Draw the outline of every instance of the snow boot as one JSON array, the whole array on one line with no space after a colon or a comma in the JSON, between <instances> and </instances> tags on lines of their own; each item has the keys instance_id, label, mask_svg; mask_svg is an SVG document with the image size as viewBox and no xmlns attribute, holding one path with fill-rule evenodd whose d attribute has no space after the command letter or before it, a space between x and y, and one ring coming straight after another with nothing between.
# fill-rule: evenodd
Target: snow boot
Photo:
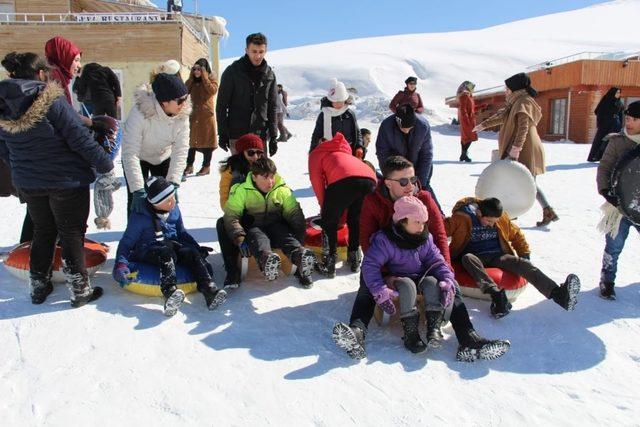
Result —
<instances>
[{"instance_id":1,"label":"snow boot","mask_svg":"<svg viewBox=\"0 0 640 427\"><path fill-rule=\"evenodd\" d=\"M291 260L296 267L295 276L298 278L299 282L303 288L311 288L313 284L312 273L316 261L315 256L311 250L302 247L295 250L291 255Z\"/></svg>"},{"instance_id":2,"label":"snow boot","mask_svg":"<svg viewBox=\"0 0 640 427\"><path fill-rule=\"evenodd\" d=\"M573 311L577 302L577 297L580 291L581 284L579 278L574 274L569 274L563 284L552 291L550 298L554 300L559 305L568 311Z\"/></svg>"},{"instance_id":3,"label":"snow boot","mask_svg":"<svg viewBox=\"0 0 640 427\"><path fill-rule=\"evenodd\" d=\"M509 302L504 289L492 292L491 295L492 302L490 308L491 314L497 319L501 318L509 314L512 307L512 304Z\"/></svg>"},{"instance_id":4,"label":"snow boot","mask_svg":"<svg viewBox=\"0 0 640 427\"><path fill-rule=\"evenodd\" d=\"M499 358L508 352L511 343L507 340L488 340L480 337L475 330L470 330L464 340L460 342L457 352L456 359L461 362L473 362L479 359L486 360L491 360Z\"/></svg>"},{"instance_id":5,"label":"snow boot","mask_svg":"<svg viewBox=\"0 0 640 427\"><path fill-rule=\"evenodd\" d=\"M427 331L426 330L427 346L430 348L440 348L442 344L443 335L441 329L443 317L443 311L429 310L425 312L426 321L426 325Z\"/></svg>"},{"instance_id":6,"label":"snow boot","mask_svg":"<svg viewBox=\"0 0 640 427\"><path fill-rule=\"evenodd\" d=\"M362 252L359 248L354 251L348 251L347 258L347 262L349 265L352 272L356 273L360 271L360 267L362 260Z\"/></svg>"},{"instance_id":7,"label":"snow boot","mask_svg":"<svg viewBox=\"0 0 640 427\"><path fill-rule=\"evenodd\" d=\"M81 307L89 302L99 299L103 294L103 289L100 287L96 287L92 288L89 282L88 274L79 272L73 273L71 268L63 267L63 272L65 276L67 286L71 293L70 303L73 308Z\"/></svg>"},{"instance_id":8,"label":"snow boot","mask_svg":"<svg viewBox=\"0 0 640 427\"><path fill-rule=\"evenodd\" d=\"M459 158L459 161L462 162L472 162L472 159L468 157L468 150L470 146L470 144L468 144L466 145L461 143L461 154Z\"/></svg>"},{"instance_id":9,"label":"snow boot","mask_svg":"<svg viewBox=\"0 0 640 427\"><path fill-rule=\"evenodd\" d=\"M551 223L559 220L559 218L555 212L552 207L545 207L547 208L543 208L543 216L542 220L537 222L536 224L538 227L545 226Z\"/></svg>"},{"instance_id":10,"label":"snow boot","mask_svg":"<svg viewBox=\"0 0 640 427\"><path fill-rule=\"evenodd\" d=\"M321 274L329 278L335 278L336 272L335 274L336 254L330 254L323 257L321 262L316 264L316 270Z\"/></svg>"},{"instance_id":11,"label":"snow boot","mask_svg":"<svg viewBox=\"0 0 640 427\"><path fill-rule=\"evenodd\" d=\"M415 354L424 352L427 348L427 346L420 337L419 330L419 314L416 309L414 312L406 316L401 318L404 335L402 338L405 347L410 351Z\"/></svg>"},{"instance_id":12,"label":"snow boot","mask_svg":"<svg viewBox=\"0 0 640 427\"><path fill-rule=\"evenodd\" d=\"M614 282L607 282L601 281L599 284L600 293L600 297L607 300L616 300L616 295L614 287Z\"/></svg>"},{"instance_id":13,"label":"snow boot","mask_svg":"<svg viewBox=\"0 0 640 427\"><path fill-rule=\"evenodd\" d=\"M346 351L350 358L359 360L366 357L365 344L365 338L366 334L364 330L357 326L349 326L343 323L339 322L334 325L332 333L332 338L336 345Z\"/></svg>"},{"instance_id":14,"label":"snow boot","mask_svg":"<svg viewBox=\"0 0 640 427\"><path fill-rule=\"evenodd\" d=\"M269 155L270 157L275 155L278 149L278 144L276 140L270 140L268 144L268 149Z\"/></svg>"},{"instance_id":15,"label":"snow boot","mask_svg":"<svg viewBox=\"0 0 640 427\"><path fill-rule=\"evenodd\" d=\"M174 316L177 312L184 301L185 295L183 291L180 289L178 289L175 285L161 290L165 298L164 309L163 311L165 316L170 317Z\"/></svg>"},{"instance_id":16,"label":"snow boot","mask_svg":"<svg viewBox=\"0 0 640 427\"><path fill-rule=\"evenodd\" d=\"M260 258L259 263L260 268L263 273L266 280L269 281L273 281L277 279L279 274L279 270L281 265L281 260L278 254L271 252L269 253L263 253Z\"/></svg>"},{"instance_id":17,"label":"snow boot","mask_svg":"<svg viewBox=\"0 0 640 427\"><path fill-rule=\"evenodd\" d=\"M196 174L196 176L202 176L209 175L210 173L210 166L203 166Z\"/></svg>"},{"instance_id":18,"label":"snow boot","mask_svg":"<svg viewBox=\"0 0 640 427\"><path fill-rule=\"evenodd\" d=\"M241 273L239 272L235 272L230 274L228 273L224 281L223 285L223 289L227 290L232 289L236 289L240 286L241 280Z\"/></svg>"},{"instance_id":19,"label":"snow boot","mask_svg":"<svg viewBox=\"0 0 640 427\"><path fill-rule=\"evenodd\" d=\"M51 294L53 290L53 286L50 278L40 275L32 274L30 280L30 295L32 303L36 305L44 303L49 294Z\"/></svg>"}]
</instances>

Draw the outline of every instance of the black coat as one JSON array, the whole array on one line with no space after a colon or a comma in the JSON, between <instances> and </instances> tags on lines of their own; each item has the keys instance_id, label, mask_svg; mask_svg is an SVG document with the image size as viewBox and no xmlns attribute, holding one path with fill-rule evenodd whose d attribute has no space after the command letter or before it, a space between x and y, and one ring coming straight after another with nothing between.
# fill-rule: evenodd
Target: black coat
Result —
<instances>
[{"instance_id":1,"label":"black coat","mask_svg":"<svg viewBox=\"0 0 640 427\"><path fill-rule=\"evenodd\" d=\"M45 85L41 82L29 80L8 79L0 82L0 157L9 163L14 186L19 189L62 189L79 187L91 184L96 179L96 170L100 173L105 173L113 169L113 163L107 153L93 138L88 129L82 123L78 115L68 103L61 88L56 84Z\"/></svg>"},{"instance_id":2,"label":"black coat","mask_svg":"<svg viewBox=\"0 0 640 427\"><path fill-rule=\"evenodd\" d=\"M78 99L82 102L88 102L97 105L115 105L116 99L122 96L119 80L111 68L95 63L91 63L86 65L83 69L82 75L75 80L73 87L74 92L78 95Z\"/></svg>"},{"instance_id":3,"label":"black coat","mask_svg":"<svg viewBox=\"0 0 640 427\"><path fill-rule=\"evenodd\" d=\"M219 136L231 139L236 139L248 133L256 133L266 140L267 132L271 138L278 135L276 118L277 98L277 89L276 76L264 60L260 67L254 67L246 55L234 62L222 73L217 100L216 111Z\"/></svg>"},{"instance_id":4,"label":"black coat","mask_svg":"<svg viewBox=\"0 0 640 427\"><path fill-rule=\"evenodd\" d=\"M357 148L364 148L360 131L355 113L351 109L347 109L342 115L333 117L332 116L331 123L332 137L338 132L342 133L345 138L349 143L352 149L354 155ZM315 125L311 140L310 152L319 144L320 139L324 137L324 113L320 112ZM332 105L328 98L324 97L321 101L321 108L327 107Z\"/></svg>"}]
</instances>

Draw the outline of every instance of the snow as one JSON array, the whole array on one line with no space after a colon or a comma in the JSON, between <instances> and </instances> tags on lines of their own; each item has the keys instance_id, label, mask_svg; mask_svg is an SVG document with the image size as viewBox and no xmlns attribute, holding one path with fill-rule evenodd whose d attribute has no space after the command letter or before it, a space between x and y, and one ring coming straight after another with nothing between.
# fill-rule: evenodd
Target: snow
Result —
<instances>
[{"instance_id":1,"label":"snow","mask_svg":"<svg viewBox=\"0 0 640 427\"><path fill-rule=\"evenodd\" d=\"M169 320L162 315L161 299L133 295L119 288L110 277L116 245L125 227L126 194L122 189L115 193L116 209L111 217L113 230L97 231L90 215L88 237L110 244L110 260L92 282L105 288L105 297L80 309L69 309L67 290L59 284L43 306L30 305L26 286L0 267L0 418L5 426L120 425L462 425L635 425L639 417L637 386L640 381L640 287L634 262L640 249L639 235L632 231L619 261L616 302L600 300L597 288L604 238L596 230L601 200L595 189L596 166L585 161L590 146L562 143L545 143L548 172L538 180L561 219L547 228L533 227L542 214L538 205L517 219L532 248L532 261L555 280L562 281L570 271L579 274L583 284L576 311L568 313L530 287L515 303L511 315L497 321L489 316L487 302L466 299L476 329L486 337L511 339L512 349L502 360L464 364L455 361L456 340L449 325L443 348L413 356L402 346L400 325L380 329L373 321L367 337L367 360L352 361L331 342L331 329L335 321L348 321L359 278L341 267L334 281L315 276L314 288L302 290L291 277L267 284L254 272L217 312L207 312L201 294L190 294L181 312ZM296 57L289 52L269 52L275 64L289 57L286 85L318 94L329 69L337 76L361 74L371 85L370 94L388 95L395 91L417 57L430 58L423 68L434 74L421 85L427 106L441 110L442 101L469 73L470 66L480 86L494 84L510 73L545 56L556 57L582 49L584 44L633 47L631 16L640 11L640 2L627 0L564 14L562 38L555 28L563 13L464 35L492 58L475 55L459 34L436 34L342 42L353 50L336 53L334 66L326 61L326 46L302 48L305 57ZM447 213L460 197L471 195L479 174L489 163L492 149L497 145L495 134L484 132L469 152L475 163L460 165L457 128L446 125L433 126L435 172L432 184ZM217 172L207 176L189 178L178 191L186 225L201 243L216 248L209 259L214 265L218 284L224 276L214 223L220 215ZM283 177L294 190L308 217L319 212L306 172L307 150L314 120L289 120L286 124L295 135L275 157ZM0 238L0 249L7 250L18 240L25 207L14 198L4 199ZM629 31L612 31L610 25L576 24L582 16L593 16ZM377 124L364 121L360 125L371 129L376 137ZM214 165L227 154L219 150L214 153ZM373 148L367 157L376 164ZM544 29L532 32L535 23ZM348 64L339 58L352 56ZM490 39L504 41L492 46ZM406 68L398 68L405 57ZM120 163L115 170L122 177Z\"/></svg>"}]
</instances>

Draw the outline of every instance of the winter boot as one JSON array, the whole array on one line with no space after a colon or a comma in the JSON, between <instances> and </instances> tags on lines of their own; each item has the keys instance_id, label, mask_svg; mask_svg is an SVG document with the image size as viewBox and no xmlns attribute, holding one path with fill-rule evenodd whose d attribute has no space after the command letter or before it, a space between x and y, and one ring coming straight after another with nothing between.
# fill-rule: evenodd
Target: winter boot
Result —
<instances>
[{"instance_id":1,"label":"winter boot","mask_svg":"<svg viewBox=\"0 0 640 427\"><path fill-rule=\"evenodd\" d=\"M291 255L291 259L294 265L296 265L296 271L295 275L303 288L309 288L313 286L312 272L316 261L315 256L311 250L302 247L293 251Z\"/></svg>"},{"instance_id":2,"label":"winter boot","mask_svg":"<svg viewBox=\"0 0 640 427\"><path fill-rule=\"evenodd\" d=\"M468 157L468 150L470 146L470 144L468 144L466 145L461 143L461 154L459 158L459 161L462 162L472 162L472 159Z\"/></svg>"},{"instance_id":3,"label":"winter boot","mask_svg":"<svg viewBox=\"0 0 640 427\"><path fill-rule=\"evenodd\" d=\"M278 254L271 252L269 253L263 253L260 258L259 263L260 268L263 273L266 280L271 281L278 279L279 271L281 264L281 260Z\"/></svg>"},{"instance_id":4,"label":"winter boot","mask_svg":"<svg viewBox=\"0 0 640 427\"><path fill-rule=\"evenodd\" d=\"M236 289L240 286L241 280L241 273L239 272L235 272L231 274L228 273L224 281L223 288L223 289L227 290L232 289Z\"/></svg>"},{"instance_id":5,"label":"winter boot","mask_svg":"<svg viewBox=\"0 0 640 427\"><path fill-rule=\"evenodd\" d=\"M362 260L362 253L360 249L361 248L359 248L354 251L348 251L347 258L347 263L348 263L350 267L352 272L356 273L360 271L360 267Z\"/></svg>"},{"instance_id":6,"label":"winter boot","mask_svg":"<svg viewBox=\"0 0 640 427\"><path fill-rule=\"evenodd\" d=\"M492 302L490 308L491 314L497 319L501 318L509 314L512 307L512 304L509 302L504 289L492 292L491 295Z\"/></svg>"},{"instance_id":7,"label":"winter boot","mask_svg":"<svg viewBox=\"0 0 640 427\"><path fill-rule=\"evenodd\" d=\"M555 212L552 207L545 207L547 208L543 208L543 216L542 220L537 222L536 224L538 227L543 226L545 226L551 223L559 220L559 218Z\"/></svg>"},{"instance_id":8,"label":"winter boot","mask_svg":"<svg viewBox=\"0 0 640 427\"><path fill-rule=\"evenodd\" d=\"M427 346L430 348L440 348L442 344L443 335L441 329L443 317L443 311L437 310L429 310L425 312L426 320L426 324L427 330L426 334L427 342Z\"/></svg>"},{"instance_id":9,"label":"winter boot","mask_svg":"<svg viewBox=\"0 0 640 427\"><path fill-rule=\"evenodd\" d=\"M214 310L225 302L227 298L227 291L218 289L213 282L209 282L208 284L198 289L204 296L206 305L209 310Z\"/></svg>"},{"instance_id":10,"label":"winter boot","mask_svg":"<svg viewBox=\"0 0 640 427\"><path fill-rule=\"evenodd\" d=\"M351 359L362 359L366 357L365 344L365 339L366 333L362 328L353 325L349 326L340 322L334 325L332 336L333 341L335 342L337 346L345 350Z\"/></svg>"},{"instance_id":11,"label":"winter boot","mask_svg":"<svg viewBox=\"0 0 640 427\"><path fill-rule=\"evenodd\" d=\"M574 274L569 274L563 284L552 291L550 297L552 299L559 305L568 311L573 311L577 302L577 297L579 293L581 285L579 278Z\"/></svg>"},{"instance_id":12,"label":"winter boot","mask_svg":"<svg viewBox=\"0 0 640 427\"><path fill-rule=\"evenodd\" d=\"M287 135L284 133L280 133L279 137L277 139L278 142L286 142L287 140Z\"/></svg>"},{"instance_id":13,"label":"winter boot","mask_svg":"<svg viewBox=\"0 0 640 427\"><path fill-rule=\"evenodd\" d=\"M32 274L30 280L30 293L32 304L36 304L36 305L44 303L49 294L51 294L53 290L53 286L50 278L44 276Z\"/></svg>"},{"instance_id":14,"label":"winter boot","mask_svg":"<svg viewBox=\"0 0 640 427\"><path fill-rule=\"evenodd\" d=\"M335 275L336 254L330 254L323 257L321 262L316 264L316 270L321 274L329 278L335 278L336 273Z\"/></svg>"},{"instance_id":15,"label":"winter boot","mask_svg":"<svg viewBox=\"0 0 640 427\"><path fill-rule=\"evenodd\" d=\"M419 333L419 314L415 309L413 313L401 318L404 335L402 339L406 348L413 353L419 353L423 352L427 349L427 345L422 340Z\"/></svg>"},{"instance_id":16,"label":"winter boot","mask_svg":"<svg viewBox=\"0 0 640 427\"><path fill-rule=\"evenodd\" d=\"M293 135L292 133L288 132L287 133L285 140L286 141L288 141Z\"/></svg>"},{"instance_id":17,"label":"winter boot","mask_svg":"<svg viewBox=\"0 0 640 427\"><path fill-rule=\"evenodd\" d=\"M475 330L470 330L465 338L460 343L458 348L456 357L458 361L465 362L473 362L478 359L489 360L497 359L507 353L510 347L510 342L507 340L488 340L480 337Z\"/></svg>"},{"instance_id":18,"label":"winter boot","mask_svg":"<svg viewBox=\"0 0 640 427\"><path fill-rule=\"evenodd\" d=\"M164 308L164 316L171 317L175 315L184 301L185 297L185 293L174 285L172 286L161 290L165 299Z\"/></svg>"},{"instance_id":19,"label":"winter boot","mask_svg":"<svg viewBox=\"0 0 640 427\"><path fill-rule=\"evenodd\" d=\"M187 178L187 176L193 174L193 165L187 165L183 173L181 181L184 182L186 182Z\"/></svg>"},{"instance_id":20,"label":"winter boot","mask_svg":"<svg viewBox=\"0 0 640 427\"><path fill-rule=\"evenodd\" d=\"M196 174L196 176L202 176L210 174L210 166L203 166Z\"/></svg>"},{"instance_id":21,"label":"winter boot","mask_svg":"<svg viewBox=\"0 0 640 427\"><path fill-rule=\"evenodd\" d=\"M601 298L609 300L616 300L616 294L614 288L614 282L607 282L601 281L599 285Z\"/></svg>"},{"instance_id":22,"label":"winter boot","mask_svg":"<svg viewBox=\"0 0 640 427\"><path fill-rule=\"evenodd\" d=\"M89 302L96 300L102 296L104 290L100 287L91 287L87 273L72 273L71 269L65 266L63 268L63 272L65 276L67 286L71 293L71 306L75 308L83 306Z\"/></svg>"}]
</instances>

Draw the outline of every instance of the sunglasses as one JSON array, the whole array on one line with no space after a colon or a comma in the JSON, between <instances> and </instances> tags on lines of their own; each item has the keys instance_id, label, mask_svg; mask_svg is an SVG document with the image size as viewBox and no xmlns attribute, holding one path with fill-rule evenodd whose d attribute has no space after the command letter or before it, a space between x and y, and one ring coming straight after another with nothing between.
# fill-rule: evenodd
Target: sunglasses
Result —
<instances>
[{"instance_id":1,"label":"sunglasses","mask_svg":"<svg viewBox=\"0 0 640 427\"><path fill-rule=\"evenodd\" d=\"M253 157L257 155L257 156L261 156L265 153L264 152L260 150L256 150L250 149L246 151L246 152L249 157Z\"/></svg>"},{"instance_id":2,"label":"sunglasses","mask_svg":"<svg viewBox=\"0 0 640 427\"><path fill-rule=\"evenodd\" d=\"M176 100L177 105L181 105L185 102L187 101L188 95L177 99Z\"/></svg>"},{"instance_id":3,"label":"sunglasses","mask_svg":"<svg viewBox=\"0 0 640 427\"><path fill-rule=\"evenodd\" d=\"M195 66L193 67L192 68L193 71L201 70L203 68L200 66Z\"/></svg>"},{"instance_id":4,"label":"sunglasses","mask_svg":"<svg viewBox=\"0 0 640 427\"><path fill-rule=\"evenodd\" d=\"M388 180L398 182L402 187L406 187L410 183L414 185L418 182L418 177L416 176L412 176L414 177L406 178L395 179L385 178Z\"/></svg>"}]
</instances>

